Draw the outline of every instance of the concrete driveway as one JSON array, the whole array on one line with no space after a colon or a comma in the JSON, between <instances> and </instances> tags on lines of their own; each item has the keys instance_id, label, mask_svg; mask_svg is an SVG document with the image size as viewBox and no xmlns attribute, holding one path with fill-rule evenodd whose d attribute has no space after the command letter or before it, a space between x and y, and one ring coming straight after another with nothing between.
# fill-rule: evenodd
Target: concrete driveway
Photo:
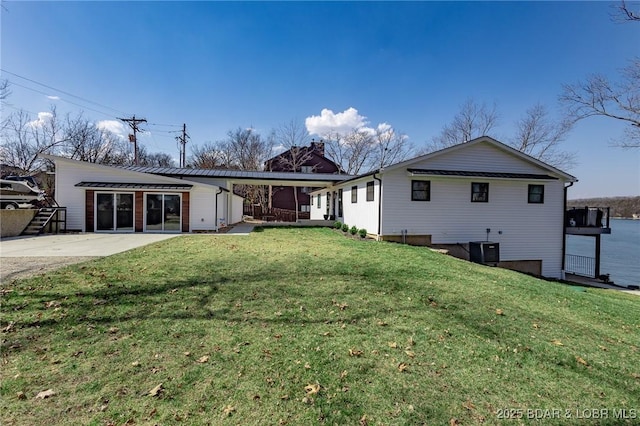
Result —
<instances>
[{"instance_id":1,"label":"concrete driveway","mask_svg":"<svg viewBox=\"0 0 640 426\"><path fill-rule=\"evenodd\" d=\"M107 256L163 240L180 236L182 234L115 234L87 233L85 234L65 234L7 238L0 241L0 279L4 284L8 279L22 278L43 273L67 265L77 263L99 257Z\"/></svg>"}]
</instances>

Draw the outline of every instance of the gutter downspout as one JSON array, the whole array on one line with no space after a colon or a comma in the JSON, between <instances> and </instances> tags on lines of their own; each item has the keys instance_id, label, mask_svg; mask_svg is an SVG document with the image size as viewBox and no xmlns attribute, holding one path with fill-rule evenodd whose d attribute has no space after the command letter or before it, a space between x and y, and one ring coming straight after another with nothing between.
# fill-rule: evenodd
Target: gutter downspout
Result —
<instances>
[{"instance_id":1,"label":"gutter downspout","mask_svg":"<svg viewBox=\"0 0 640 426\"><path fill-rule=\"evenodd\" d=\"M379 241L382 237L381 233L382 213L382 208L381 210L382 202L382 181L380 178L376 177L376 173L373 173L373 178L379 182L379 187L378 208L378 227L377 231L378 239ZM377 173L381 172L381 170L380 169Z\"/></svg>"},{"instance_id":2,"label":"gutter downspout","mask_svg":"<svg viewBox=\"0 0 640 426\"><path fill-rule=\"evenodd\" d=\"M218 201L218 195L222 194L224 192L222 188L220 186L219 189L219 193L218 191L215 195L215 223L214 221L216 232L219 232L218 219L218 206L219 208Z\"/></svg>"},{"instance_id":3,"label":"gutter downspout","mask_svg":"<svg viewBox=\"0 0 640 426\"><path fill-rule=\"evenodd\" d=\"M574 182L570 182L568 186L564 186L564 201L563 205L562 226L563 233L562 248L562 255L561 278L565 280L566 256L566 240L567 236L566 231L567 194L568 192L567 190L574 185Z\"/></svg>"}]
</instances>

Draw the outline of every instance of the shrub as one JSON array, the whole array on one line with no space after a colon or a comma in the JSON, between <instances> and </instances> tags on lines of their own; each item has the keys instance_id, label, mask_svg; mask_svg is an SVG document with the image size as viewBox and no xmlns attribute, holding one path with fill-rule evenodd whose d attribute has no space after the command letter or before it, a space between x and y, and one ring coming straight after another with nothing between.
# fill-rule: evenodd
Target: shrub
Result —
<instances>
[{"instance_id":1,"label":"shrub","mask_svg":"<svg viewBox=\"0 0 640 426\"><path fill-rule=\"evenodd\" d=\"M363 228L359 230L358 233L361 238L365 238L367 234L367 233L366 229Z\"/></svg>"},{"instance_id":2,"label":"shrub","mask_svg":"<svg viewBox=\"0 0 640 426\"><path fill-rule=\"evenodd\" d=\"M345 231L345 233L349 231L349 228L347 224L343 224L341 228L344 233Z\"/></svg>"},{"instance_id":3,"label":"shrub","mask_svg":"<svg viewBox=\"0 0 640 426\"><path fill-rule=\"evenodd\" d=\"M334 228L340 230L342 227L342 223L340 221L336 221L334 224Z\"/></svg>"},{"instance_id":4,"label":"shrub","mask_svg":"<svg viewBox=\"0 0 640 426\"><path fill-rule=\"evenodd\" d=\"M352 226L350 229L351 236L352 235L356 235L357 231L358 233L358 228L356 226Z\"/></svg>"}]
</instances>

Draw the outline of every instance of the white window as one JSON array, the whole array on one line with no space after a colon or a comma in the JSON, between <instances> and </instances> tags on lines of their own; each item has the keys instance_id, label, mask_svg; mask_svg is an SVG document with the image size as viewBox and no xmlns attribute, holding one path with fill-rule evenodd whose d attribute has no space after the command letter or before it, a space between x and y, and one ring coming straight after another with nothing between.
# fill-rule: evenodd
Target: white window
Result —
<instances>
[{"instance_id":1,"label":"white window","mask_svg":"<svg viewBox=\"0 0 640 426\"><path fill-rule=\"evenodd\" d=\"M310 205L300 205L300 211L303 212L310 212Z\"/></svg>"},{"instance_id":2,"label":"white window","mask_svg":"<svg viewBox=\"0 0 640 426\"><path fill-rule=\"evenodd\" d=\"M301 166L301 172L304 173L313 173L314 171L314 167L312 166Z\"/></svg>"}]
</instances>

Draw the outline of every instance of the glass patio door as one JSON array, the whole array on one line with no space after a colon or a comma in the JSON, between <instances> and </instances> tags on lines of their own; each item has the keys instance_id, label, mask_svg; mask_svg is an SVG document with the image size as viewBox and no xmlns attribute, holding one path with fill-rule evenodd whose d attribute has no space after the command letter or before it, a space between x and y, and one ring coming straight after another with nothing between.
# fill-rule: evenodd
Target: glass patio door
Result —
<instances>
[{"instance_id":1,"label":"glass patio door","mask_svg":"<svg viewBox=\"0 0 640 426\"><path fill-rule=\"evenodd\" d=\"M162 194L150 193L146 195L146 208L145 231L171 231L176 232L181 230L181 196L178 194Z\"/></svg>"},{"instance_id":2,"label":"glass patio door","mask_svg":"<svg viewBox=\"0 0 640 426\"><path fill-rule=\"evenodd\" d=\"M96 193L96 231L134 231L134 195L130 193Z\"/></svg>"}]
</instances>

